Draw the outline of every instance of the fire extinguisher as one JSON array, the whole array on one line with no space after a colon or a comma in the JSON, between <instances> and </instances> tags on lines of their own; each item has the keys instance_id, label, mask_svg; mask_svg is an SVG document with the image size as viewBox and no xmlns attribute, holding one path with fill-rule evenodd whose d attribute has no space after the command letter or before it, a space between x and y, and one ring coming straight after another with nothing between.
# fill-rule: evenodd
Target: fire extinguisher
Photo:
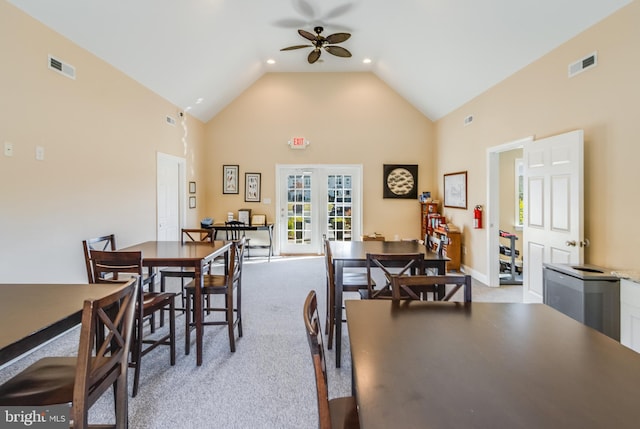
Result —
<instances>
[{"instance_id":1,"label":"fire extinguisher","mask_svg":"<svg viewBox=\"0 0 640 429\"><path fill-rule=\"evenodd\" d=\"M475 229L482 229L482 213L483 209L481 205L476 205L474 208L474 220L473 224Z\"/></svg>"}]
</instances>

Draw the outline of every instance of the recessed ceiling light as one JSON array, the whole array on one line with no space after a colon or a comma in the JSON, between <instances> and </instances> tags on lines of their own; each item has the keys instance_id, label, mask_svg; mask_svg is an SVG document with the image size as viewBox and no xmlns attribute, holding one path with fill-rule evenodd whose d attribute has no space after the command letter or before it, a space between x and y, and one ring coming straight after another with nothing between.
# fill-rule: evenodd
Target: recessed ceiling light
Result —
<instances>
[{"instance_id":1,"label":"recessed ceiling light","mask_svg":"<svg viewBox=\"0 0 640 429\"><path fill-rule=\"evenodd\" d=\"M197 99L195 103L198 104L200 104L205 100L201 97Z\"/></svg>"},{"instance_id":2,"label":"recessed ceiling light","mask_svg":"<svg viewBox=\"0 0 640 429\"><path fill-rule=\"evenodd\" d=\"M373 61L369 58L365 58L364 60L363 58L363 63L365 64L369 64Z\"/></svg>"},{"instance_id":3,"label":"recessed ceiling light","mask_svg":"<svg viewBox=\"0 0 640 429\"><path fill-rule=\"evenodd\" d=\"M267 62L269 64L274 64L277 62L273 59L268 59Z\"/></svg>"}]
</instances>

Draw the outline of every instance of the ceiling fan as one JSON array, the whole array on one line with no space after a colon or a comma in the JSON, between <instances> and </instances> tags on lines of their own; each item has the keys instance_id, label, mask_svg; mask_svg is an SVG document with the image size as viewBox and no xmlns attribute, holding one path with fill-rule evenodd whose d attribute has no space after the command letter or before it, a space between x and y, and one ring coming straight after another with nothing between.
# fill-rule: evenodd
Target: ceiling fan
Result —
<instances>
[{"instance_id":1,"label":"ceiling fan","mask_svg":"<svg viewBox=\"0 0 640 429\"><path fill-rule=\"evenodd\" d=\"M307 31L299 29L298 33L303 37L311 42L311 45L297 45L284 48L280 51L285 51L299 49L308 47L312 47L313 49L308 56L308 62L311 64L315 63L320 57L322 48L332 55L343 57L352 57L351 53L346 49L340 46L334 44L343 42L347 40L352 36L348 33L335 33L325 37L321 35L324 29L320 26L316 26L314 29L315 35Z\"/></svg>"}]
</instances>

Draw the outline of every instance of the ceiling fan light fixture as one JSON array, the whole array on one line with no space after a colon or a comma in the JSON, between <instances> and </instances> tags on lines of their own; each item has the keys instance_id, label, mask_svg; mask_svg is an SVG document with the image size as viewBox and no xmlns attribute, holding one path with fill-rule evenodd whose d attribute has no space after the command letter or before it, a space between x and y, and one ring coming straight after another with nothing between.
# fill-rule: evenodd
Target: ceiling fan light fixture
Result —
<instances>
[{"instance_id":1,"label":"ceiling fan light fixture","mask_svg":"<svg viewBox=\"0 0 640 429\"><path fill-rule=\"evenodd\" d=\"M305 30L299 29L298 34L309 41L312 45L297 45L279 49L282 51L292 50L310 47L314 48L309 54L307 59L310 64L313 64L319 60L322 48L332 55L345 58L353 56L346 48L334 44L348 40L352 35L348 33L335 33L325 37L321 35L324 29L320 26L316 26L314 29L315 35Z\"/></svg>"}]
</instances>

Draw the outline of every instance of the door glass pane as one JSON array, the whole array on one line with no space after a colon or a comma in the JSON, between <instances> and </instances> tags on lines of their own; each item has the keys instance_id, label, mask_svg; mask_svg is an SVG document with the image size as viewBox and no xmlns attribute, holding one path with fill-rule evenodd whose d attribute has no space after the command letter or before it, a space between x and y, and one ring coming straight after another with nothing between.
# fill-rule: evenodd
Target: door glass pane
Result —
<instances>
[{"instance_id":1,"label":"door glass pane","mask_svg":"<svg viewBox=\"0 0 640 429\"><path fill-rule=\"evenodd\" d=\"M327 205L328 232L327 236L329 240L346 241L351 241L352 197L352 179L351 175L327 175Z\"/></svg>"},{"instance_id":2,"label":"door glass pane","mask_svg":"<svg viewBox=\"0 0 640 429\"><path fill-rule=\"evenodd\" d=\"M309 244L311 240L311 230L312 226L311 219L312 209L311 176L303 174L288 174L287 185L287 242L290 244Z\"/></svg>"}]
</instances>

